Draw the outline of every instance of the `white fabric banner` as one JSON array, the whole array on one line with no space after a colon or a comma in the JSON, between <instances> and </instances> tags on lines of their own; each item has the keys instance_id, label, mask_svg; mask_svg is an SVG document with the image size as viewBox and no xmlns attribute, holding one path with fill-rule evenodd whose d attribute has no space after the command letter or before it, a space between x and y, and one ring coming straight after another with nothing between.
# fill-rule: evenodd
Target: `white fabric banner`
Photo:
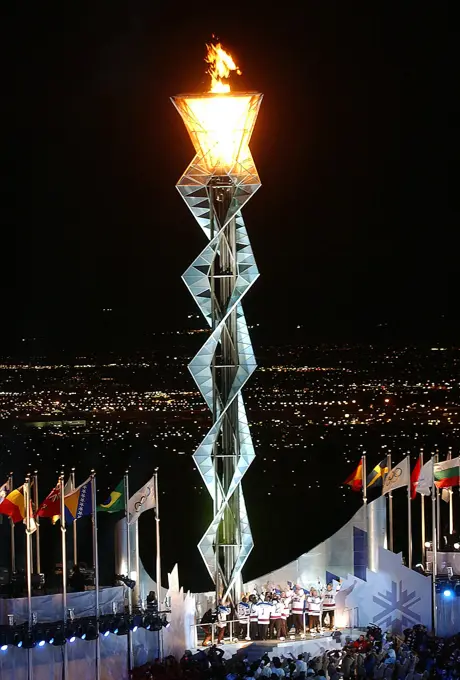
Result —
<instances>
[{"instance_id":1,"label":"white fabric banner","mask_svg":"<svg viewBox=\"0 0 460 680\"><path fill-rule=\"evenodd\" d=\"M155 508L156 502L154 490L155 488L155 475L150 480L129 499L128 506L128 515L129 519L128 524L132 524L138 520L138 518L144 511Z\"/></svg>"},{"instance_id":2,"label":"white fabric banner","mask_svg":"<svg viewBox=\"0 0 460 680\"><path fill-rule=\"evenodd\" d=\"M408 455L397 466L393 467L384 480L382 494L383 495L403 486L408 486L410 483L410 459Z\"/></svg>"},{"instance_id":3,"label":"white fabric banner","mask_svg":"<svg viewBox=\"0 0 460 680\"><path fill-rule=\"evenodd\" d=\"M433 483L433 460L431 457L423 466L420 473L419 479L416 486L416 492L425 495L430 495L430 491Z\"/></svg>"}]
</instances>

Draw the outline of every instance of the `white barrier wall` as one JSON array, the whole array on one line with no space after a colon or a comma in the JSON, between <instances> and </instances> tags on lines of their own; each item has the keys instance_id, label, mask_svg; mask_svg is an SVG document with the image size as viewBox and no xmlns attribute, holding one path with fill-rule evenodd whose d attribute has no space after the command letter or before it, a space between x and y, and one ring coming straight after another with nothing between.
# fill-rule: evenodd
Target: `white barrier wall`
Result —
<instances>
[{"instance_id":1,"label":"white barrier wall","mask_svg":"<svg viewBox=\"0 0 460 680\"><path fill-rule=\"evenodd\" d=\"M37 615L37 619L39 623L55 622L63 619L63 604L62 595L54 594L55 595L37 596L32 598L32 609ZM84 591L86 592L67 593L67 608L74 608L75 617L88 617L95 616L95 590ZM8 614L14 614L16 623L20 624L28 620L28 598L18 598L14 599L0 599L0 624L8 625ZM124 605L124 586L117 587L103 588L99 589L99 606L101 614L112 614L112 605L115 601L122 612Z\"/></svg>"},{"instance_id":2,"label":"white barrier wall","mask_svg":"<svg viewBox=\"0 0 460 680\"><path fill-rule=\"evenodd\" d=\"M403 566L401 555L381 548L379 552L379 572L368 570L365 581L349 574L343 582L340 590L337 594L336 624L340 627L345 627L351 624L358 627L373 623L383 629L398 633L417 624L423 624L430 630L432 626L432 591L431 578Z\"/></svg>"}]
</instances>

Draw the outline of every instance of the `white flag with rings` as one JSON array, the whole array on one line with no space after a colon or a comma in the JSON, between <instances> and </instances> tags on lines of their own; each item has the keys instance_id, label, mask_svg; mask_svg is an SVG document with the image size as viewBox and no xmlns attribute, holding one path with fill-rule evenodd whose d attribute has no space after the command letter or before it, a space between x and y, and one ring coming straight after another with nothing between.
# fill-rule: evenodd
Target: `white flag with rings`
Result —
<instances>
[{"instance_id":1,"label":"white flag with rings","mask_svg":"<svg viewBox=\"0 0 460 680\"><path fill-rule=\"evenodd\" d=\"M397 466L393 467L390 472L386 475L383 485L382 495L401 487L408 486L410 483L410 457L406 456Z\"/></svg>"},{"instance_id":2,"label":"white flag with rings","mask_svg":"<svg viewBox=\"0 0 460 680\"><path fill-rule=\"evenodd\" d=\"M140 514L147 510L155 508L156 504L155 493L155 475L150 480L129 499L128 506L128 524L132 524L137 521Z\"/></svg>"}]
</instances>

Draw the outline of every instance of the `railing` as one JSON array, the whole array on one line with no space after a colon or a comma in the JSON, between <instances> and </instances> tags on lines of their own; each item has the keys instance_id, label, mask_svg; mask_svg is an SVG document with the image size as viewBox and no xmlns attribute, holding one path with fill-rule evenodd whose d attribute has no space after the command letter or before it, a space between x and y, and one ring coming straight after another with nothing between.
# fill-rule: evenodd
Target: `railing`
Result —
<instances>
[{"instance_id":1,"label":"railing","mask_svg":"<svg viewBox=\"0 0 460 680\"><path fill-rule=\"evenodd\" d=\"M194 636L195 648L198 648L198 629L211 628L211 644L214 645L216 638L216 629L221 627L225 628L229 625L229 636L223 639L230 639L230 641L234 641L234 624L236 623L246 627L246 634L245 641L251 641L250 632L250 620L242 621L238 620L228 620L225 622L225 626L220 626L218 622L210 623L201 623L191 624L191 626L194 630Z\"/></svg>"},{"instance_id":2,"label":"railing","mask_svg":"<svg viewBox=\"0 0 460 680\"><path fill-rule=\"evenodd\" d=\"M211 644L214 645L216 640L216 629L221 628L217 622L212 623L199 623L191 624L191 627L195 630L193 631L194 641L194 647L198 648L198 631L207 628L211 628ZM234 623L238 624L243 627L246 626L246 641L251 641L250 630L250 620L242 621L237 619L235 620L226 621L224 627L229 627L229 634L222 639L233 641L235 639L234 632ZM301 637L305 638L307 634L307 621L308 611L303 611L303 633ZM320 630L322 629L322 607L319 613L319 624ZM353 609L347 610L344 611L358 611L357 606ZM286 633L289 637L292 626ZM291 639L296 637L291 635ZM350 625L350 628L355 627ZM205 637L207 636L205 632Z\"/></svg>"}]
</instances>

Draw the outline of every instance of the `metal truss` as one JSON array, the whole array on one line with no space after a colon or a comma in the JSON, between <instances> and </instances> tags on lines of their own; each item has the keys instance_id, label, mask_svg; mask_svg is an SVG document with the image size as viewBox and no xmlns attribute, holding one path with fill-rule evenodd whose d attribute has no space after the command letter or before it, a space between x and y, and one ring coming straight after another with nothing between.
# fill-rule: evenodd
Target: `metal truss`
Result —
<instances>
[{"instance_id":1,"label":"metal truss","mask_svg":"<svg viewBox=\"0 0 460 680\"><path fill-rule=\"evenodd\" d=\"M215 584L218 597L229 598L235 602L240 597L242 585L241 570L254 545L242 490L241 481L255 455L242 395L242 388L257 367L241 302L259 274L242 215L241 210L261 184L249 150L246 145L243 160L234 163L231 168L209 168L209 158L197 154L176 186L179 192L209 241L184 274L183 279L211 329L207 340L189 364L189 369L213 416L213 424L194 454L194 459L213 501L213 518L197 547Z\"/></svg>"}]
</instances>

